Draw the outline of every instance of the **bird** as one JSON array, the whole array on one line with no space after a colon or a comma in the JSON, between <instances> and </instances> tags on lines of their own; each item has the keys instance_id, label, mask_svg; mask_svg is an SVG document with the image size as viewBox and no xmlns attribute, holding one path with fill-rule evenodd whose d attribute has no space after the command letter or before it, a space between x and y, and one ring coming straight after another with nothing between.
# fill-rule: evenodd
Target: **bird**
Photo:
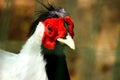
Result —
<instances>
[{"instance_id":1,"label":"bird","mask_svg":"<svg viewBox=\"0 0 120 80\"><path fill-rule=\"evenodd\" d=\"M0 80L70 80L70 77L69 72L67 66L66 57L64 51L65 46L67 46L74 50L75 50L75 44L73 39L74 35L74 23L72 17L63 9L65 8L59 8L55 6L50 4L46 5L42 3L41 3L45 8L46 10L41 12L41 11L38 12L39 14L38 18L34 21L30 28L29 36L30 36L22 47L18 54L11 52L3 50L0 50Z\"/></svg>"}]
</instances>

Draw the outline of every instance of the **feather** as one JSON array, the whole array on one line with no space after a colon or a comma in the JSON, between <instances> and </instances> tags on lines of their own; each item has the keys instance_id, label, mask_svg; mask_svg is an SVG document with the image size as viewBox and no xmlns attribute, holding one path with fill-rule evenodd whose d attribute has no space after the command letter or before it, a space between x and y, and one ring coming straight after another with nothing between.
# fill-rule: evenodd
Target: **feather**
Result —
<instances>
[{"instance_id":1,"label":"feather","mask_svg":"<svg viewBox=\"0 0 120 80\"><path fill-rule=\"evenodd\" d=\"M41 47L40 49L41 43L41 39L40 39L36 36L39 32L38 31L42 32L41 33L42 36L44 31L44 26L40 22L37 26L35 33L27 40L25 44L21 50L19 54L17 54L9 52L2 50L0 50L0 80L48 80L46 73L45 68L46 63L41 52Z\"/></svg>"}]
</instances>

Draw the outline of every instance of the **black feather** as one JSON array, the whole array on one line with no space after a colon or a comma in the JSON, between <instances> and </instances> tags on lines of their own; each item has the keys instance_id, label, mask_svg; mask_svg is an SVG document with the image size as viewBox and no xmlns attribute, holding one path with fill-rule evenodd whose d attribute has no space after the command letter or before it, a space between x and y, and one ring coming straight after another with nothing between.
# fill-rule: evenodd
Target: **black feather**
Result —
<instances>
[{"instance_id":1,"label":"black feather","mask_svg":"<svg viewBox=\"0 0 120 80\"><path fill-rule=\"evenodd\" d=\"M38 0L35 0L42 5L42 6L48 10L50 9L42 2Z\"/></svg>"},{"instance_id":2,"label":"black feather","mask_svg":"<svg viewBox=\"0 0 120 80\"><path fill-rule=\"evenodd\" d=\"M48 6L38 0L37 0L38 2L39 3L46 9L48 10L44 11L46 10L42 11L44 10L36 11L36 12L38 16L38 17L32 24L29 31L28 36L31 36L34 32L37 26L40 21L43 21L48 18L55 18L62 17L68 15L62 8L58 8L52 5L48 2Z\"/></svg>"},{"instance_id":3,"label":"black feather","mask_svg":"<svg viewBox=\"0 0 120 80\"><path fill-rule=\"evenodd\" d=\"M42 52L43 56L44 54L44 58L47 63L46 66L46 70L48 78L48 80L70 80L70 77L69 72L67 67L66 56L63 54L65 54L64 51L65 45L58 43L57 44L54 50L49 50L42 45L41 44Z\"/></svg>"}]
</instances>

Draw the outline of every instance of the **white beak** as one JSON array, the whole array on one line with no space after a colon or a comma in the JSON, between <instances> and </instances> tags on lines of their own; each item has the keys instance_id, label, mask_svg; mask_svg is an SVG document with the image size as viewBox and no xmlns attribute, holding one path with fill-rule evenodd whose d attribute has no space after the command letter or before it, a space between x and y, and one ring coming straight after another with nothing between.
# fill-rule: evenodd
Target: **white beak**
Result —
<instances>
[{"instance_id":1,"label":"white beak","mask_svg":"<svg viewBox=\"0 0 120 80\"><path fill-rule=\"evenodd\" d=\"M71 48L71 49L75 50L75 45L73 40L71 36L68 34L66 37L66 39L60 38L59 38L56 40L62 43L65 44Z\"/></svg>"}]
</instances>

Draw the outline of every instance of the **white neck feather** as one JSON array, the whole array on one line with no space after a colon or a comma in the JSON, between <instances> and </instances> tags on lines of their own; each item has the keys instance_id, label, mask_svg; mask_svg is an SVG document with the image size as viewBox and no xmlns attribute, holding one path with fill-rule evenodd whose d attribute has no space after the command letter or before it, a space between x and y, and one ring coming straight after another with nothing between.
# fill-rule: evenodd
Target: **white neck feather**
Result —
<instances>
[{"instance_id":1,"label":"white neck feather","mask_svg":"<svg viewBox=\"0 0 120 80\"><path fill-rule=\"evenodd\" d=\"M3 64L0 67L0 80L48 80L46 73L45 67L46 63L41 52L42 52L41 47L41 43L43 42L41 42L44 32L44 25L40 22L37 26L36 31L34 33L27 41L18 55L16 55L12 56L12 57L8 55L8 57L6 56L1 59L5 59L0 62L0 64Z\"/></svg>"},{"instance_id":2,"label":"white neck feather","mask_svg":"<svg viewBox=\"0 0 120 80\"><path fill-rule=\"evenodd\" d=\"M19 56L18 59L19 57L17 65L18 66L18 70L20 70L18 74L22 75L21 76L20 79L23 80L23 79L30 80L47 80L47 77L45 69L46 62L44 61L43 56L41 52L42 52L41 47L41 43L43 42L41 42L44 32L44 27L42 23L40 22L37 26L36 30L33 35L29 38L23 47L18 56Z\"/></svg>"},{"instance_id":3,"label":"white neck feather","mask_svg":"<svg viewBox=\"0 0 120 80\"><path fill-rule=\"evenodd\" d=\"M19 54L21 55L26 54L31 55L29 54L39 53L39 55L41 51L40 46L41 48L41 42L35 34L33 34L27 41L23 47Z\"/></svg>"},{"instance_id":4,"label":"white neck feather","mask_svg":"<svg viewBox=\"0 0 120 80\"><path fill-rule=\"evenodd\" d=\"M25 44L20 52L20 54L28 54L35 52L33 53L38 52L40 53L41 51L40 46L41 48L42 38L44 34L44 26L41 22L37 25L36 30L32 36L27 40L26 44ZM29 52L30 52L31 53L29 53Z\"/></svg>"}]
</instances>

